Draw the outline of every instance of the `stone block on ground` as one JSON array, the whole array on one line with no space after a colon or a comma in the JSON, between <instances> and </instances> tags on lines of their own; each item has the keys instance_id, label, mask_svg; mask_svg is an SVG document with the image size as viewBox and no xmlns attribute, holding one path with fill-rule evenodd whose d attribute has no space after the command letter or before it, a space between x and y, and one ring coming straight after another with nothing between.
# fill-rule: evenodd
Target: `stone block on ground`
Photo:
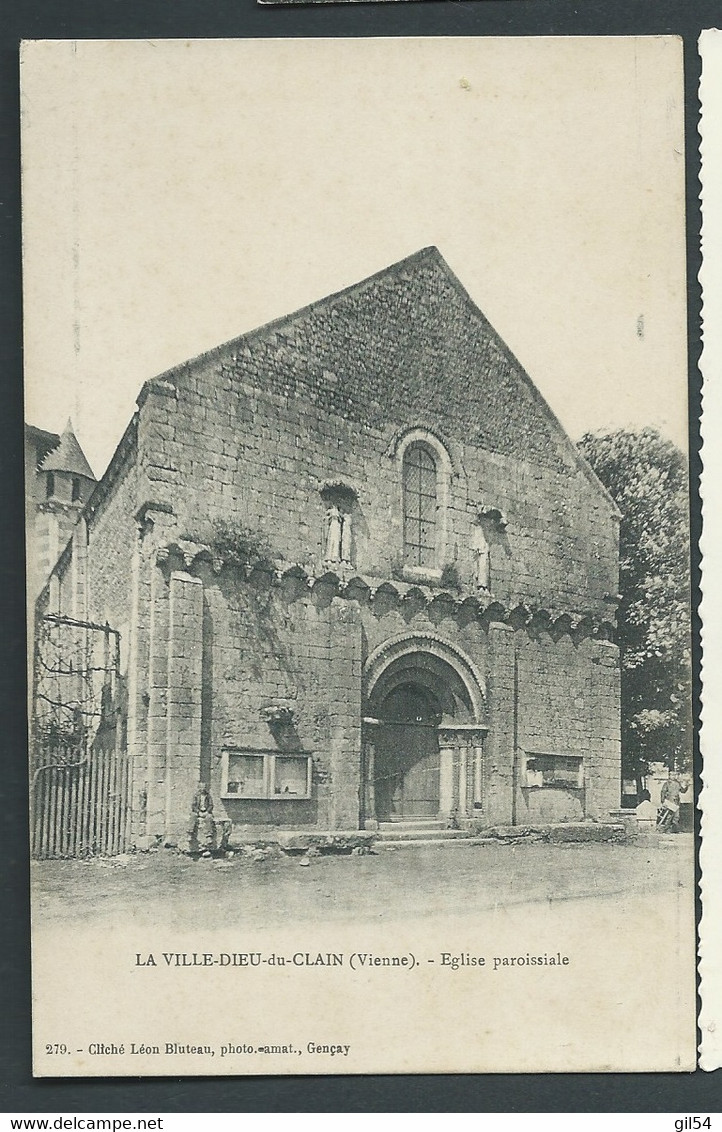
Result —
<instances>
[{"instance_id":1,"label":"stone block on ground","mask_svg":"<svg viewBox=\"0 0 722 1132\"><path fill-rule=\"evenodd\" d=\"M498 826L477 831L486 839L492 839L507 843L523 841L574 842L626 842L630 836L623 823L600 823L589 821L584 822L549 824L542 825Z\"/></svg>"},{"instance_id":2,"label":"stone block on ground","mask_svg":"<svg viewBox=\"0 0 722 1132\"><path fill-rule=\"evenodd\" d=\"M525 825L521 826L502 825L489 828L480 827L471 831L474 837L481 835L486 839L510 842L524 840L540 840L544 835L546 827Z\"/></svg>"},{"instance_id":3,"label":"stone block on ground","mask_svg":"<svg viewBox=\"0 0 722 1132\"><path fill-rule=\"evenodd\" d=\"M549 827L546 839L551 842L624 842L628 840L628 835L623 824L582 822Z\"/></svg>"},{"instance_id":4,"label":"stone block on ground","mask_svg":"<svg viewBox=\"0 0 722 1132\"><path fill-rule=\"evenodd\" d=\"M351 830L353 831L279 831L275 839L279 847L286 853L304 853L314 849L321 854L338 853L349 853L358 848L368 849L378 839L378 835L371 831Z\"/></svg>"}]
</instances>

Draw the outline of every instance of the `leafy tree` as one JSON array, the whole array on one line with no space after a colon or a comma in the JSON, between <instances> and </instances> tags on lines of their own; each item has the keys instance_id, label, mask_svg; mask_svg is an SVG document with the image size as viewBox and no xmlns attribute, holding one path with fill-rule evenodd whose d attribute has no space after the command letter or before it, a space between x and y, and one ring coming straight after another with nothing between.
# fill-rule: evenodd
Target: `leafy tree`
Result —
<instances>
[{"instance_id":1,"label":"leafy tree","mask_svg":"<svg viewBox=\"0 0 722 1132\"><path fill-rule=\"evenodd\" d=\"M651 762L665 762L671 769L687 770L691 763L691 713L689 503L687 467L684 455L654 429L646 428L638 432L620 430L606 435L586 434L578 445L622 512L620 527L620 602L617 633L621 662L622 763L624 776L640 779Z\"/></svg>"}]
</instances>

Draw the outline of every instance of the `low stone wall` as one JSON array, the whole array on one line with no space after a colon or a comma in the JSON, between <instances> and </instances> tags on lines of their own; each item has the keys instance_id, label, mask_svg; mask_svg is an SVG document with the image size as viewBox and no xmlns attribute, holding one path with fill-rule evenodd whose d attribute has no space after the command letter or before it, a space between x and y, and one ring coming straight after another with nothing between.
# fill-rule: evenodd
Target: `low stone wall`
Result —
<instances>
[{"instance_id":1,"label":"low stone wall","mask_svg":"<svg viewBox=\"0 0 722 1132\"><path fill-rule=\"evenodd\" d=\"M625 842L629 840L629 836L623 824L588 822L571 823L515 826L498 826L487 829L479 829L477 833L487 839L508 842L523 840L535 840L551 842Z\"/></svg>"},{"instance_id":2,"label":"low stone wall","mask_svg":"<svg viewBox=\"0 0 722 1132\"><path fill-rule=\"evenodd\" d=\"M377 833L369 831L351 830L343 831L303 830L291 831L272 829L262 832L248 829L234 832L230 847L254 846L259 848L276 847L287 853L305 853L312 849L322 854L347 853L356 850L369 850L378 837Z\"/></svg>"}]
</instances>

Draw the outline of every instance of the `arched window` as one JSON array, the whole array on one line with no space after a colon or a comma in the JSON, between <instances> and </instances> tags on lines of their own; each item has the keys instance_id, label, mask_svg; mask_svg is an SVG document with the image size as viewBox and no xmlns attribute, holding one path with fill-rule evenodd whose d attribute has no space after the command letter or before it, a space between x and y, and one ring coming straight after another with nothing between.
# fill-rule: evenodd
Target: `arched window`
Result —
<instances>
[{"instance_id":1,"label":"arched window","mask_svg":"<svg viewBox=\"0 0 722 1132\"><path fill-rule=\"evenodd\" d=\"M404 558L406 565L434 569L437 565L437 472L436 461L429 447L421 441L408 446L403 457L403 510L404 532Z\"/></svg>"}]
</instances>

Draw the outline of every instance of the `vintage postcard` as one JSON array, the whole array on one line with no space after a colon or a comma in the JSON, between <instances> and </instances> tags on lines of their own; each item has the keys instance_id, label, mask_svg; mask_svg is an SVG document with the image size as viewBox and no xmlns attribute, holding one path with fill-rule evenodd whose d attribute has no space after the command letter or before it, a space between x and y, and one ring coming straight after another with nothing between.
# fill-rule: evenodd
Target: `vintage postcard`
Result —
<instances>
[{"instance_id":1,"label":"vintage postcard","mask_svg":"<svg viewBox=\"0 0 722 1132\"><path fill-rule=\"evenodd\" d=\"M34 1074L41 1076L598 1071L690 1071L696 1064L684 154L682 44L674 37L25 42L21 57L25 300L26 401Z\"/></svg>"}]
</instances>

